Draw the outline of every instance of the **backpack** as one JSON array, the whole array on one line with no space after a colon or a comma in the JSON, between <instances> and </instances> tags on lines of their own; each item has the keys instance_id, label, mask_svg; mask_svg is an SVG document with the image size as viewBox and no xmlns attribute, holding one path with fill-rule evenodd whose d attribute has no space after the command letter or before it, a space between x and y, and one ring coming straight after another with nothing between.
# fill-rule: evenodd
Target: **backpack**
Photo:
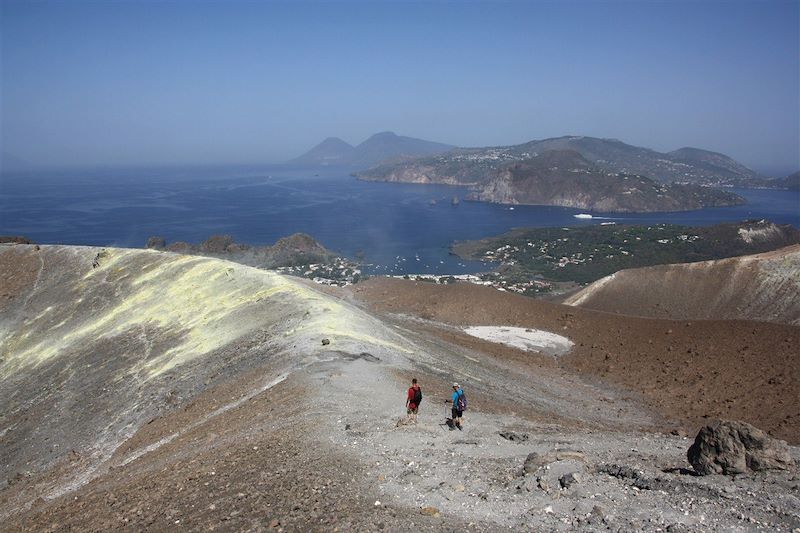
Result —
<instances>
[{"instance_id":1,"label":"backpack","mask_svg":"<svg viewBox=\"0 0 800 533\"><path fill-rule=\"evenodd\" d=\"M457 403L457 408L459 411L463 411L467 410L467 400L463 390L459 389L459 391Z\"/></svg>"},{"instance_id":2,"label":"backpack","mask_svg":"<svg viewBox=\"0 0 800 533\"><path fill-rule=\"evenodd\" d=\"M419 406L422 400L422 395L421 388L417 388L414 392L413 403L417 406Z\"/></svg>"}]
</instances>

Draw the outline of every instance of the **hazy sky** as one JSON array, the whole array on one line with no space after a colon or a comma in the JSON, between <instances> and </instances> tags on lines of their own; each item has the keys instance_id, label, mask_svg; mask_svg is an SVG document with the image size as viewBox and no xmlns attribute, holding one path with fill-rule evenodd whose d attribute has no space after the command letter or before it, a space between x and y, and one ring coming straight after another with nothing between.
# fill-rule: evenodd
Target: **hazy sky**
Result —
<instances>
[{"instance_id":1,"label":"hazy sky","mask_svg":"<svg viewBox=\"0 0 800 533\"><path fill-rule=\"evenodd\" d=\"M1 151L38 164L248 163L278 161L296 156L327 136L338 136L354 144L381 130L464 146L511 144L569 133L613 138L665 151L689 145L723 152L761 170L800 168L800 16L799 1L551 2L212 2L20 2L1 0Z\"/></svg>"}]
</instances>

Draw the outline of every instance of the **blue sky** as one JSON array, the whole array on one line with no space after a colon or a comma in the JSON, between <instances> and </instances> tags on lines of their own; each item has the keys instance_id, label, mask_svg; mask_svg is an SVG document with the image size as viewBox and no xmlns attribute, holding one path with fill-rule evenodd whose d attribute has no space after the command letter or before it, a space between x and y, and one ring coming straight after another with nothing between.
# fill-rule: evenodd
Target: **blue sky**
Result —
<instances>
[{"instance_id":1,"label":"blue sky","mask_svg":"<svg viewBox=\"0 0 800 533\"><path fill-rule=\"evenodd\" d=\"M298 155L329 135L355 144L382 130L464 146L510 144L566 134L612 137L666 152L686 145L721 151L756 169L778 172L800 169L800 37L799 1L565 2L81 2L20 2L2 0L0 131L3 152L42 165L253 163L279 161Z\"/></svg>"}]
</instances>

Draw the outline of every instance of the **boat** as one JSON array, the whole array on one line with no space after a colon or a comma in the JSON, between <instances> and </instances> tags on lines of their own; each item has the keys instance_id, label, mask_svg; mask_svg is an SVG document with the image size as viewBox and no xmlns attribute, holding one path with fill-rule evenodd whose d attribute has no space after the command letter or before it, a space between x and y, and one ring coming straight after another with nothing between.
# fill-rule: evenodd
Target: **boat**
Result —
<instances>
[{"instance_id":1,"label":"boat","mask_svg":"<svg viewBox=\"0 0 800 533\"><path fill-rule=\"evenodd\" d=\"M584 213L582 213L573 215L575 217L573 218L584 219L592 219L593 217L593 215Z\"/></svg>"}]
</instances>

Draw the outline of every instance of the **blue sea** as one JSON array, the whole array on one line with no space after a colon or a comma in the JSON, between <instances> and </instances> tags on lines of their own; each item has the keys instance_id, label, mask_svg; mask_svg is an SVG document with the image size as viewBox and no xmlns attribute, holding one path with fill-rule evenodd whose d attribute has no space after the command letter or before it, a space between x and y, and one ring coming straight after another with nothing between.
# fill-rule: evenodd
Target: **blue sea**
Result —
<instances>
[{"instance_id":1,"label":"blue sea","mask_svg":"<svg viewBox=\"0 0 800 533\"><path fill-rule=\"evenodd\" d=\"M481 238L525 226L575 226L613 221L619 223L672 223L690 225L704 225L755 218L800 226L800 192L748 189L734 190L749 201L743 206L670 213L607 215L589 220L576 219L577 209L537 206L510 206L462 201L469 192L464 188L448 186L360 182L350 175L351 169L272 167L149 168L145 169L99 169L7 174L0 177L0 235L22 235L36 242L143 248L149 236L163 236L168 241L200 242L213 234L231 234L237 241L255 245L273 244L278 238L297 232L307 232L331 250L352 258L361 252L373 273L470 273L488 269L484 263L467 262L449 254L449 247L454 241ZM462 199L458 205L452 205L453 196Z\"/></svg>"}]
</instances>

